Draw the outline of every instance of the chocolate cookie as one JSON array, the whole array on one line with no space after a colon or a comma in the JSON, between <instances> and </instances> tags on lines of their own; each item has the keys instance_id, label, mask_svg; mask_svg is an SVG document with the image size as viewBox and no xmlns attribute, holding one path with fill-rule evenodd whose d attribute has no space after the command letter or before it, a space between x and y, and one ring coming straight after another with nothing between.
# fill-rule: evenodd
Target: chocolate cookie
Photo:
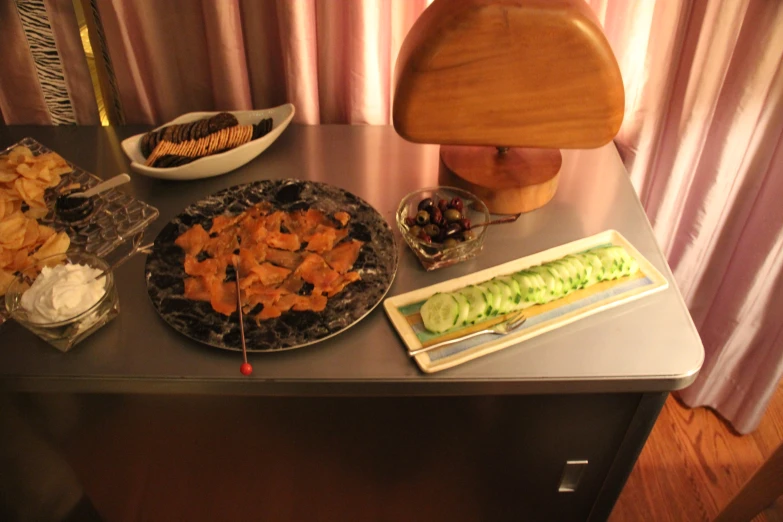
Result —
<instances>
[{"instance_id":1,"label":"chocolate cookie","mask_svg":"<svg viewBox=\"0 0 783 522\"><path fill-rule=\"evenodd\" d=\"M148 157L152 149L150 147L150 133L146 133L142 138L140 144L141 151L144 158Z\"/></svg>"},{"instance_id":2,"label":"chocolate cookie","mask_svg":"<svg viewBox=\"0 0 783 522\"><path fill-rule=\"evenodd\" d=\"M171 125L164 128L163 131L161 138L162 141L166 141L173 142L173 138L175 130L176 130L176 126L172 125Z\"/></svg>"},{"instance_id":3,"label":"chocolate cookie","mask_svg":"<svg viewBox=\"0 0 783 522\"><path fill-rule=\"evenodd\" d=\"M191 133L192 139L197 140L203 138L206 134L206 129L208 124L206 120L199 120L195 124Z\"/></svg>"},{"instance_id":4,"label":"chocolate cookie","mask_svg":"<svg viewBox=\"0 0 783 522\"><path fill-rule=\"evenodd\" d=\"M235 116L226 112L222 112L218 114L213 116L209 120L209 131L210 133L219 131L220 130L238 125L238 121Z\"/></svg>"},{"instance_id":5,"label":"chocolate cookie","mask_svg":"<svg viewBox=\"0 0 783 522\"><path fill-rule=\"evenodd\" d=\"M193 129L197 122L195 120L194 122L190 122L186 124L185 125L185 129L183 133L184 137L183 138L184 141L188 141L193 139L192 135Z\"/></svg>"},{"instance_id":6,"label":"chocolate cookie","mask_svg":"<svg viewBox=\"0 0 783 522\"><path fill-rule=\"evenodd\" d=\"M153 151L160 141L161 135L161 131L156 131L150 133L149 145L150 153Z\"/></svg>"}]
</instances>

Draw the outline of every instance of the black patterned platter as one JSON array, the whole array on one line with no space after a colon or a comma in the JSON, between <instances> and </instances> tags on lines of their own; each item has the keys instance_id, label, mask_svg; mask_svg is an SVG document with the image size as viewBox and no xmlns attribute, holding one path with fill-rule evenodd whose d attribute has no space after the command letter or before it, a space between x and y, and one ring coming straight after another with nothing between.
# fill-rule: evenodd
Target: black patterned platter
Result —
<instances>
[{"instance_id":1,"label":"black patterned platter","mask_svg":"<svg viewBox=\"0 0 783 522\"><path fill-rule=\"evenodd\" d=\"M163 228L156 239L152 254L148 256L145 270L148 293L154 306L162 318L173 328L188 337L211 346L231 350L242 350L238 313L226 316L213 310L210 303L190 300L184 298L184 253L173 241L195 223L208 230L214 217L224 214L235 215L260 202L270 202L276 209L286 211L313 208L329 214L342 210L350 214L349 237L365 242L352 269L360 273L361 279L346 286L342 292L329 299L325 310L321 312L305 311L290 311L277 318L257 322L251 318L244 321L247 346L249 352L268 352L299 348L338 334L358 322L377 306L390 288L397 269L398 255L392 230L384 218L370 205L356 196L340 188L321 183L289 179L285 180L264 180L228 188L190 206Z\"/></svg>"}]
</instances>

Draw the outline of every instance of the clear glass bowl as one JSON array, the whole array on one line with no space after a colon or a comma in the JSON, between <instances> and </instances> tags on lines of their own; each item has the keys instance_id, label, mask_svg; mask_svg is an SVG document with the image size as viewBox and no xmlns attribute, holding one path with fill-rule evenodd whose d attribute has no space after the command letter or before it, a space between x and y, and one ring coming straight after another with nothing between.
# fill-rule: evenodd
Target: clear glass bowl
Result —
<instances>
[{"instance_id":1,"label":"clear glass bowl","mask_svg":"<svg viewBox=\"0 0 783 522\"><path fill-rule=\"evenodd\" d=\"M67 352L102 326L106 324L119 314L119 301L113 273L109 271L104 278L104 294L98 302L89 309L76 316L56 322L42 323L31 320L27 311L21 305L21 297L28 290L43 266L54 266L68 263L85 265L102 270L108 269L108 265L102 258L82 252L73 252L49 257L39 260L37 265L26 269L10 284L5 295L5 305L11 318L60 351Z\"/></svg>"},{"instance_id":2,"label":"clear glass bowl","mask_svg":"<svg viewBox=\"0 0 783 522\"><path fill-rule=\"evenodd\" d=\"M461 214L473 224L483 223L491 218L486 204L474 194L458 188L445 186L439 186L420 189L410 193L404 197L399 206L396 215L397 225L405 241L417 257L424 268L429 271L453 265L477 256L483 249L487 226L471 230L474 238L458 242L456 246L448 247L437 241L427 242L411 234L405 219L409 217L415 218L419 203L426 198L432 198L436 202L441 199L450 201L455 197L461 198L464 206Z\"/></svg>"}]
</instances>

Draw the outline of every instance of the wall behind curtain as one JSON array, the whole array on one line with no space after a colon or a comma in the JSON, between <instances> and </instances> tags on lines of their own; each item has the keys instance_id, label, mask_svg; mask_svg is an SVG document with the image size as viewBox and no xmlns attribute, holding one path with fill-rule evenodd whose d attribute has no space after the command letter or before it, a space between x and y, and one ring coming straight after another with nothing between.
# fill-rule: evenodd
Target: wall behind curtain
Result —
<instances>
[{"instance_id":1,"label":"wall behind curtain","mask_svg":"<svg viewBox=\"0 0 783 522\"><path fill-rule=\"evenodd\" d=\"M264 108L291 101L297 108L295 121L310 124L327 123L384 124L389 122L393 67L400 46L411 25L431 0L372 0L350 1L316 0L171 0L90 0L99 17L116 81L116 96L121 102L125 122L159 124L188 111Z\"/></svg>"}]
</instances>

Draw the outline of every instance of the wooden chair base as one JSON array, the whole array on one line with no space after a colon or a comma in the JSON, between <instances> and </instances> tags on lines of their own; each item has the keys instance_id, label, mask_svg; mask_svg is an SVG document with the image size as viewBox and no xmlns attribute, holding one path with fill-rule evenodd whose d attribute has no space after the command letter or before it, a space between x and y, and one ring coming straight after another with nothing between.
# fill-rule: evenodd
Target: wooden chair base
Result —
<instances>
[{"instance_id":1,"label":"wooden chair base","mask_svg":"<svg viewBox=\"0 0 783 522\"><path fill-rule=\"evenodd\" d=\"M486 203L491 213L500 214L513 214L521 212L529 212L543 206L551 200L557 189L562 162L562 157L559 149L542 149L512 148L501 151L494 147L468 146L450 146L444 145L440 147L441 166L439 178L439 184L461 187L477 195Z\"/></svg>"}]
</instances>

